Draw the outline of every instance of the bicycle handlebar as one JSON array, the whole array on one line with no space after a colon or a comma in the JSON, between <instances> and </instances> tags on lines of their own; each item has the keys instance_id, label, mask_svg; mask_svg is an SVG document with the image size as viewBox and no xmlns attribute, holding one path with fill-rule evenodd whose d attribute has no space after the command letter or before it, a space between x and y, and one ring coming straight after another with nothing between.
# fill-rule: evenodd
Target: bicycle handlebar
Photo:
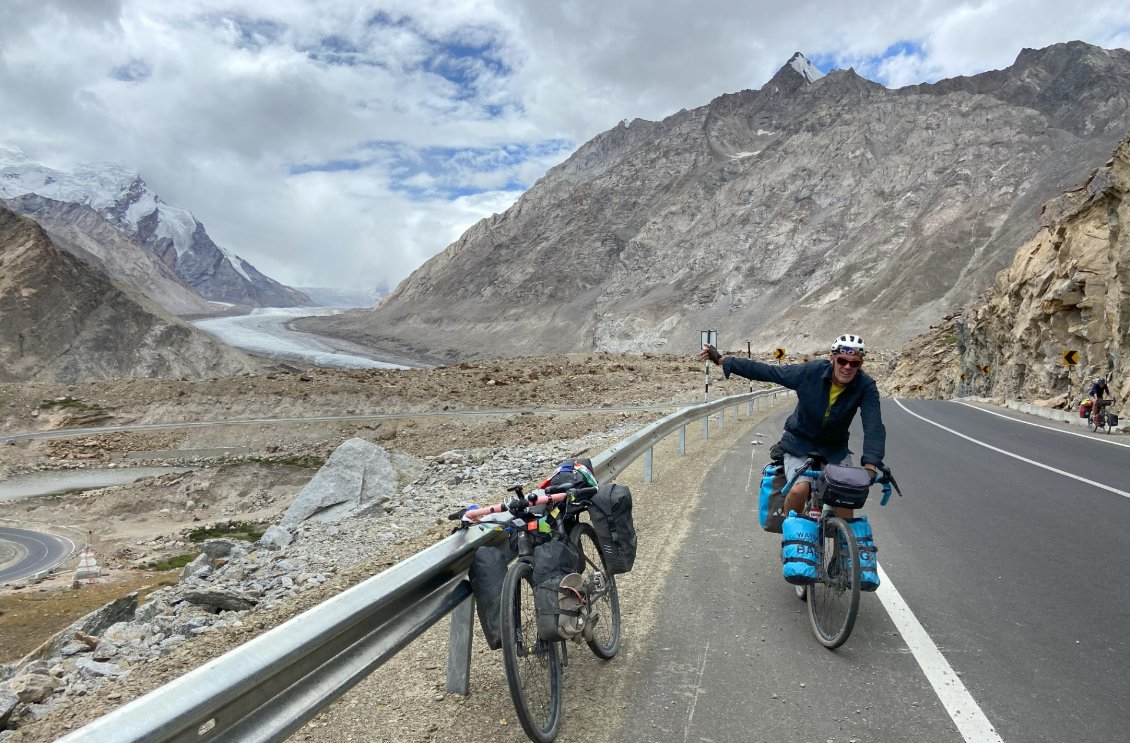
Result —
<instances>
[{"instance_id":1,"label":"bicycle handlebar","mask_svg":"<svg viewBox=\"0 0 1130 743\"><path fill-rule=\"evenodd\" d=\"M872 484L881 484L883 495L880 503L881 507L886 505L893 490L899 497L903 495L894 478L889 467L885 466L878 467L878 471L872 473L871 480ZM789 482L782 487L781 492L787 493L801 476L816 478L822 474L821 470L810 469L817 464L814 459L810 456Z\"/></svg>"},{"instance_id":2,"label":"bicycle handlebar","mask_svg":"<svg viewBox=\"0 0 1130 743\"><path fill-rule=\"evenodd\" d=\"M447 515L449 520L461 520L475 522L489 515L508 512L517 517L535 506L566 501L582 501L590 498L598 492L598 488L594 487L577 488L569 485L551 487L544 490L536 490L524 496L515 498L510 501L483 507L473 507ZM516 492L521 493L520 488Z\"/></svg>"}]
</instances>

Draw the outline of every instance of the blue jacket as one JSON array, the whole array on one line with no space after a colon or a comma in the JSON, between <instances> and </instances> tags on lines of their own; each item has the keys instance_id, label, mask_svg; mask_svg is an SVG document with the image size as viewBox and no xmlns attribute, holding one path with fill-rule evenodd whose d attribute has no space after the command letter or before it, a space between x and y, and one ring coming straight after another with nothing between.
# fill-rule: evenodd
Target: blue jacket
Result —
<instances>
[{"instance_id":1,"label":"blue jacket","mask_svg":"<svg viewBox=\"0 0 1130 743\"><path fill-rule=\"evenodd\" d=\"M832 363L824 358L805 363L779 366L737 357L725 356L721 367L725 377L735 374L748 379L775 383L797 392L797 406L785 424L781 445L791 455L803 457L816 450L830 462L839 462L849 455L849 428L856 411L860 412L864 433L863 452L860 464L882 465L885 452L885 429L881 416L879 393L875 381L861 370L835 401L826 424L824 422L833 376Z\"/></svg>"}]
</instances>

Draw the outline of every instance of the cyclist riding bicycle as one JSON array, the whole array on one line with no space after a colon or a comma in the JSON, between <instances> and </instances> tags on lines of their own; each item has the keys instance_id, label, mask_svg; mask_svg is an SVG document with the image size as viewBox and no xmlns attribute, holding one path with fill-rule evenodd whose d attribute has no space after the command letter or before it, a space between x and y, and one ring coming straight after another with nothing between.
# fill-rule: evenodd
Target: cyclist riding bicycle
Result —
<instances>
[{"instance_id":1,"label":"cyclist riding bicycle","mask_svg":"<svg viewBox=\"0 0 1130 743\"><path fill-rule=\"evenodd\" d=\"M1095 378L1091 386L1089 393L1094 405L1098 405L1100 401L1105 399L1109 400L1113 400L1113 396L1106 380L1104 376L1100 376Z\"/></svg>"},{"instance_id":2,"label":"cyclist riding bicycle","mask_svg":"<svg viewBox=\"0 0 1130 743\"><path fill-rule=\"evenodd\" d=\"M791 481L811 453L816 453L829 463L851 465L852 453L849 448L849 427L857 412L861 418L864 434L861 464L874 474L882 467L885 450L885 429L881 415L879 394L875 381L861 369L866 350L863 339L853 334L843 334L833 342L829 359L817 359L803 364L773 365L754 360L722 355L711 345L704 346L698 357L721 365L725 378L733 374L757 381L773 382L797 392L797 405L785 424L780 444L785 453L784 464L787 481ZM802 512L813 480L808 477L800 477L786 496L784 512ZM838 513L845 518L853 516L850 510L838 509Z\"/></svg>"}]
</instances>

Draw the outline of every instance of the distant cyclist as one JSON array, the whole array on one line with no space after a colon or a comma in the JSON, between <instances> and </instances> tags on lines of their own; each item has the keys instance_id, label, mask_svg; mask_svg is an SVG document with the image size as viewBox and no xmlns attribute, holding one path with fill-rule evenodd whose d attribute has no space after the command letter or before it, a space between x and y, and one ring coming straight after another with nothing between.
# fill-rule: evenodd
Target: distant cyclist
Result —
<instances>
[{"instance_id":1,"label":"distant cyclist","mask_svg":"<svg viewBox=\"0 0 1130 743\"><path fill-rule=\"evenodd\" d=\"M1113 397L1106 380L1105 376L1100 376L1095 378L1090 388L1089 395L1092 401L1092 415L1098 415L1103 400L1109 400L1113 403Z\"/></svg>"},{"instance_id":2,"label":"distant cyclist","mask_svg":"<svg viewBox=\"0 0 1130 743\"><path fill-rule=\"evenodd\" d=\"M861 464L873 472L882 467L885 453L885 429L881 416L879 393L875 381L860 368L866 351L863 339L853 334L840 335L833 343L829 359L818 359L805 363L779 366L733 356L722 356L713 346L705 345L698 358L722 365L723 375L728 378L731 373L753 380L771 382L796 391L798 405L785 423L781 446L785 452L784 463L786 476L790 481L812 452L818 452L828 463L852 465L849 447L849 427L858 410L863 425L864 437ZM811 478L800 478L786 497L785 510L801 512L809 492Z\"/></svg>"}]
</instances>

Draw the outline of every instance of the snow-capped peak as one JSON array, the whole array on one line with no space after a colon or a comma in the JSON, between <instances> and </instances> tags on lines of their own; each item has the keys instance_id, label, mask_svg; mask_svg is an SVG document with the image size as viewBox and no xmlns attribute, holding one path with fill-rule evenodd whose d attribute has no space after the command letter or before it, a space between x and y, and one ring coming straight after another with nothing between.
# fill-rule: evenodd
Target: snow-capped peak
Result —
<instances>
[{"instance_id":1,"label":"snow-capped peak","mask_svg":"<svg viewBox=\"0 0 1130 743\"><path fill-rule=\"evenodd\" d=\"M32 161L18 148L0 144L0 198L12 198L31 193L58 201L83 204L101 213L117 226L126 230L127 234L136 234L139 221L156 210L159 214L157 235L171 239L178 256L190 249L192 236L197 224L190 212L164 203L141 179L138 173L119 164L102 162L80 164L70 172L58 170Z\"/></svg>"},{"instance_id":2,"label":"snow-capped peak","mask_svg":"<svg viewBox=\"0 0 1130 743\"><path fill-rule=\"evenodd\" d=\"M820 72L802 53L796 52L787 64L799 73L810 83L823 77L824 73Z\"/></svg>"}]
</instances>

